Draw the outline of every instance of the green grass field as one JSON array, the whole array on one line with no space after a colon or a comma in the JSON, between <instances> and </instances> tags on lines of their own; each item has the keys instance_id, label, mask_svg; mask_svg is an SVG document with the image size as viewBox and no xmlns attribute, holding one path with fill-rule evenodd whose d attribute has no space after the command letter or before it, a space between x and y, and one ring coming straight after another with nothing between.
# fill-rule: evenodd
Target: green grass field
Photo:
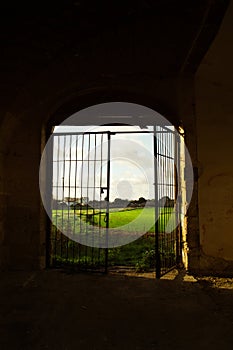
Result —
<instances>
[{"instance_id":1,"label":"green grass field","mask_svg":"<svg viewBox=\"0 0 233 350\"><path fill-rule=\"evenodd\" d=\"M52 257L62 264L70 264L92 268L96 265L104 265L104 250L90 247L82 245L64 236L61 231L65 233L70 230L74 233L84 235L88 232L92 232L100 226L106 227L105 219L106 215L105 211L92 210L53 210L53 224L51 240L52 244ZM133 266L136 270L141 271L149 270L155 266L155 238L152 236L143 236L128 244L118 247L108 249L108 266ZM109 228L115 228L126 232L155 233L154 220L154 208L137 208L135 209L111 209L109 216ZM165 228L169 219L175 220L175 214L171 212L173 208L161 208L158 222L159 232L162 234L161 237L166 240ZM174 254L174 248L172 244L169 249L166 248L169 255L173 260ZM55 226L59 228L58 232ZM103 234L106 234L104 229Z\"/></svg>"},{"instance_id":2,"label":"green grass field","mask_svg":"<svg viewBox=\"0 0 233 350\"><path fill-rule=\"evenodd\" d=\"M145 232L151 233L155 232L155 215L154 208L119 209L110 209L109 218L109 228L118 228L124 231L131 232ZM81 229L83 229L88 222L88 226L97 226L106 227L106 212L103 210L94 210L90 209L88 210L53 210L53 224L62 228L67 229L68 225L73 230L78 233ZM171 223L175 222L175 213L172 212L173 208L161 208L159 213L158 224L159 232L165 232L168 221Z\"/></svg>"}]
</instances>

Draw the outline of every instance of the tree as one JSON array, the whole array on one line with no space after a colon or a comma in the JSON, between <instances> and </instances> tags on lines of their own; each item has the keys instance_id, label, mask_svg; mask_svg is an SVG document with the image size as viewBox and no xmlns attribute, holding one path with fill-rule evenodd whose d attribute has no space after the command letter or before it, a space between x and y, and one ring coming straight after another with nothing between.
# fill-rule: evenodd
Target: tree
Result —
<instances>
[{"instance_id":1,"label":"tree","mask_svg":"<svg viewBox=\"0 0 233 350\"><path fill-rule=\"evenodd\" d=\"M140 205L141 204L146 203L146 199L144 197L140 197L138 201Z\"/></svg>"}]
</instances>

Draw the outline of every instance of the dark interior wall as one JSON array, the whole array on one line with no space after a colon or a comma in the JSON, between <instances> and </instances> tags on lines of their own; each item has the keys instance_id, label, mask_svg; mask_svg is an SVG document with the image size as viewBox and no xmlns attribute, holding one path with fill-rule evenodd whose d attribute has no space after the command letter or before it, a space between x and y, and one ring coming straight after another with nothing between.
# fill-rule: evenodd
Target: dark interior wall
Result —
<instances>
[{"instance_id":1,"label":"dark interior wall","mask_svg":"<svg viewBox=\"0 0 233 350\"><path fill-rule=\"evenodd\" d=\"M1 123L0 130L0 160L1 164L0 191L1 198L0 217L0 263L3 268L34 268L43 267L45 263L45 214L41 206L38 181L41 150L41 136L48 123L55 124L67 117L75 111L92 104L112 101L127 101L146 105L158 111L176 125L182 123L187 132L186 139L195 167L196 161L196 141L193 84L194 72L203 54L207 49L217 29L226 7L228 1L217 1L212 5L207 1L184 2L162 1L139 1L136 5L130 1L111 6L105 1L96 3L80 1L61 5L54 10L50 8L22 11L18 8L5 8L5 15L1 20L3 53L1 60L2 77L0 86L2 102L0 106ZM199 231L197 209L197 191L195 191L190 210L189 230L190 258L199 245ZM203 23L209 24L203 27Z\"/></svg>"},{"instance_id":2,"label":"dark interior wall","mask_svg":"<svg viewBox=\"0 0 233 350\"><path fill-rule=\"evenodd\" d=\"M233 37L233 3L231 2L223 21L217 36L202 61L196 74L195 85L196 114L198 138L197 141L199 176L198 186L199 200L200 242L200 248L199 252L200 256L199 263L196 267L198 271L233 274L233 241L232 237L233 217L233 165L232 161L233 141L232 135L233 123L233 68L232 64L233 58L233 51L232 47Z\"/></svg>"},{"instance_id":3,"label":"dark interior wall","mask_svg":"<svg viewBox=\"0 0 233 350\"><path fill-rule=\"evenodd\" d=\"M12 106L12 110L6 116L1 125L1 143L2 165L2 195L4 199L2 217L2 242L1 249L2 265L12 268L33 268L45 265L45 214L40 206L39 179L39 168L41 152L41 133L45 131L48 124L55 125L69 115L74 106L77 110L85 106L108 101L124 101L141 103L166 111L169 118L177 123L178 119L176 117L177 110L174 98L176 85L174 79L158 81L138 75L136 81L130 77L118 77L107 81L92 75L79 82L80 74L76 71L74 66L73 72L70 68L70 75L60 76L61 81L55 83L48 72L46 88L37 95L38 86L44 83L44 79L38 79L23 96L19 96ZM83 69L88 71L89 67L84 66Z\"/></svg>"}]
</instances>

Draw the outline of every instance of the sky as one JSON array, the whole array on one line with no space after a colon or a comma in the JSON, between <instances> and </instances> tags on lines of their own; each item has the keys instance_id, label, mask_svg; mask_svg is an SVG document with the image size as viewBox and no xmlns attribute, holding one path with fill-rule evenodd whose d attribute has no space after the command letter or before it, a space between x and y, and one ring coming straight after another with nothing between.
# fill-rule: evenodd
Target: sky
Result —
<instances>
[{"instance_id":1,"label":"sky","mask_svg":"<svg viewBox=\"0 0 233 350\"><path fill-rule=\"evenodd\" d=\"M148 126L145 130L135 126L59 126L54 128L54 133L60 133L59 137L54 135L53 170L53 198L62 200L66 197L87 197L91 200L103 200L106 196L107 178L108 170L107 166L108 152L108 147L110 146L110 184L109 193L111 203L116 198L131 200L135 200L141 197L148 199L154 199L154 154L153 133L143 133L143 131L153 131L153 127ZM172 177L173 163L167 159L165 165L163 157L160 157L158 169L159 183ZM111 135L110 145L107 140L107 134L74 135L76 133L88 132L99 132L109 131L114 132L118 131L123 132L137 131L137 133L127 133ZM160 186L159 197L166 195L173 197L171 186ZM71 132L73 135L61 136L61 133ZM160 141L160 152L163 153L164 149ZM164 169L166 165L166 176L164 176ZM101 186L104 192L101 194Z\"/></svg>"}]
</instances>

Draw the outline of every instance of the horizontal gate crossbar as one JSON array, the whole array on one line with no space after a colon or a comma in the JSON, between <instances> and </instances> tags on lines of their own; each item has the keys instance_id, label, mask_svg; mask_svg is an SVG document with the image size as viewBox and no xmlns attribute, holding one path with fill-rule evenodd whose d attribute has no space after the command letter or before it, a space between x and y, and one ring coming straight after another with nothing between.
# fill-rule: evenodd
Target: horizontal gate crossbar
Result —
<instances>
[{"instance_id":1,"label":"horizontal gate crossbar","mask_svg":"<svg viewBox=\"0 0 233 350\"><path fill-rule=\"evenodd\" d=\"M154 131L152 130L138 130L133 131L118 131L114 132L108 131L84 132L55 132L51 135L54 136L65 136L91 135L96 135L101 134L99 135L106 134L114 135L121 134L144 134L142 133L149 134L154 134ZM163 125L164 130L156 130L156 134L166 134L166 133L170 134L174 134L176 131L168 129L164 126Z\"/></svg>"}]
</instances>

